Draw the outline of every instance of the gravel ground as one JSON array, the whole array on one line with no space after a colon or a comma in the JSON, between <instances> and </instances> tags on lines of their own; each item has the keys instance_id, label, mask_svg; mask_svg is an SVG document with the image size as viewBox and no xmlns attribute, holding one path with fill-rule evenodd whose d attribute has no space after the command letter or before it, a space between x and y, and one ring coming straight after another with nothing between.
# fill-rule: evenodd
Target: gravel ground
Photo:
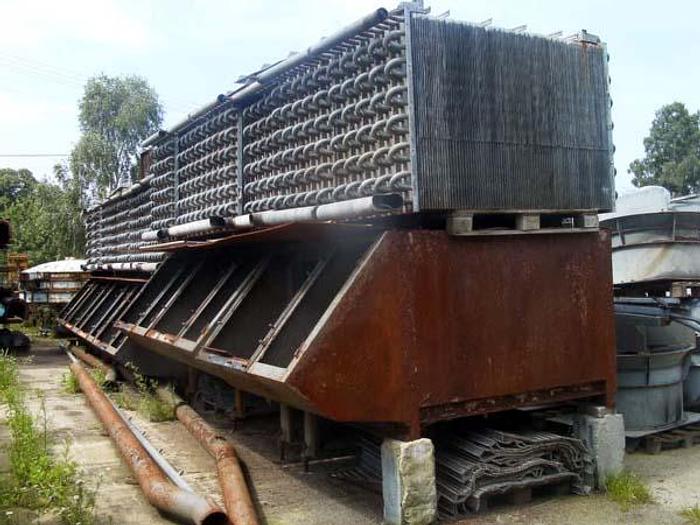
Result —
<instances>
[{"instance_id":1,"label":"gravel ground","mask_svg":"<svg viewBox=\"0 0 700 525\"><path fill-rule=\"evenodd\" d=\"M70 395L61 390L61 377L67 369L68 360L57 348L37 345L30 363L22 366L21 379L31 388L43 392L51 428L60 440L68 440L71 444L70 455L79 463L88 481L100 483L97 510L99 523L132 525L170 523L145 501L137 484L124 464L82 395ZM348 525L381 523L381 499L378 495L332 479L322 472L304 473L301 468L284 467L278 463L275 436L275 421L245 424L235 432L225 431L235 445L254 486L254 496L264 523L271 525ZM632 524L648 525L685 523L679 514L682 509L700 504L700 447L672 450L654 456L638 453L626 456L626 467L641 476L653 491L654 503L636 507L625 513L603 495L553 497L538 499L524 506L496 508L489 513L453 523L476 525L508 524L553 525ZM157 448L163 448L163 453L198 493L210 495L221 501L213 461L178 422L148 423L134 414L135 420ZM0 442L7 437L6 429L0 425ZM35 396L31 405L39 412L39 402Z\"/></svg>"}]
</instances>

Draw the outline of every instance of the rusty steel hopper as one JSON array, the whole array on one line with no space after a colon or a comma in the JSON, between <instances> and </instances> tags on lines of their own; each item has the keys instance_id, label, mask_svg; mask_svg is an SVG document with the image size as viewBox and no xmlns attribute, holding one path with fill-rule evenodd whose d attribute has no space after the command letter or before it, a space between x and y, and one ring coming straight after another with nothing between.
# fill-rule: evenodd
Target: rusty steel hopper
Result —
<instances>
[{"instance_id":1,"label":"rusty steel hopper","mask_svg":"<svg viewBox=\"0 0 700 525\"><path fill-rule=\"evenodd\" d=\"M119 360L121 350L114 346L127 337L133 348L128 352L130 361L157 354L223 378L233 386L337 421L371 424L388 435L415 437L435 421L582 398L595 398L611 406L615 388L615 360L612 316L609 232L456 238L436 230L380 230L363 226L297 223L203 242L178 242L168 247L173 253L121 313L106 349ZM91 289L89 284L62 321L73 332L89 330L90 320L69 321Z\"/></svg>"}]
</instances>

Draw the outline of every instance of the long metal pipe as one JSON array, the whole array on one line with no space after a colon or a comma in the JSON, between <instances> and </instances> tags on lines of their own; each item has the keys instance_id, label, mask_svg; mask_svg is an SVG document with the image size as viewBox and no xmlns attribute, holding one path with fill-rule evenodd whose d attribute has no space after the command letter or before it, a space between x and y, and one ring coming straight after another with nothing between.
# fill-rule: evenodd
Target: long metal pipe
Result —
<instances>
[{"instance_id":1,"label":"long metal pipe","mask_svg":"<svg viewBox=\"0 0 700 525\"><path fill-rule=\"evenodd\" d=\"M175 485L181 489L190 492L194 492L189 485L162 455L148 440L145 435L115 404L111 399L107 398L117 413L158 466ZM72 362L77 362L76 356L81 358L80 352L93 359L84 360L87 364L97 368L109 368L107 364L95 357L85 353L76 348L69 351L64 348L68 356Z\"/></svg>"},{"instance_id":2,"label":"long metal pipe","mask_svg":"<svg viewBox=\"0 0 700 525\"><path fill-rule=\"evenodd\" d=\"M156 394L165 402L173 405L176 417L212 456L216 462L217 470L225 506L229 517L233 525L258 525L258 521L253 503L234 447L223 436L218 433L178 396L171 389L159 388Z\"/></svg>"},{"instance_id":3,"label":"long metal pipe","mask_svg":"<svg viewBox=\"0 0 700 525\"><path fill-rule=\"evenodd\" d=\"M96 384L80 363L76 361L71 363L70 368L76 377L82 390L96 414L109 434L136 478L149 502L160 510L197 525L223 525L229 522L226 514L214 503L190 492L180 489L168 481L165 475L134 435L106 396Z\"/></svg>"},{"instance_id":4,"label":"long metal pipe","mask_svg":"<svg viewBox=\"0 0 700 525\"><path fill-rule=\"evenodd\" d=\"M191 487L174 468L148 440L143 432L120 410L116 406L114 402L110 399L112 406L140 443L173 484L179 488L190 493L195 493Z\"/></svg>"},{"instance_id":5,"label":"long metal pipe","mask_svg":"<svg viewBox=\"0 0 700 525\"><path fill-rule=\"evenodd\" d=\"M239 103L266 88L265 83L277 76L297 66L306 60L322 53L349 38L367 30L386 19L389 15L388 11L384 8L379 8L328 37L323 39L315 45L310 47L305 51L292 56L256 75L256 80L244 87L227 95L220 94L211 102L189 115L166 130L159 130L146 139L141 145L142 149L148 147L169 136L174 134L198 118L225 102Z\"/></svg>"},{"instance_id":6,"label":"long metal pipe","mask_svg":"<svg viewBox=\"0 0 700 525\"><path fill-rule=\"evenodd\" d=\"M315 218L322 221L354 218L364 215L394 210L400 208L403 204L403 197L399 194L384 194L367 197L331 203L318 206L315 211Z\"/></svg>"},{"instance_id":7,"label":"long metal pipe","mask_svg":"<svg viewBox=\"0 0 700 525\"><path fill-rule=\"evenodd\" d=\"M324 221L357 218L365 215L390 211L400 208L403 204L403 197L399 194L392 193L378 195L314 206L257 212L224 219L206 219L192 222L161 230L142 233L142 240L163 240L187 235L208 233L221 228L240 229L249 229L255 226L270 226L293 222L306 222L318 220Z\"/></svg>"},{"instance_id":8,"label":"long metal pipe","mask_svg":"<svg viewBox=\"0 0 700 525\"><path fill-rule=\"evenodd\" d=\"M145 232L141 236L142 241L152 241L157 240L162 241L169 238L175 238L190 235L203 235L223 228L242 229L249 229L254 227L249 215L241 215L241 216L225 218L217 217L195 221L167 228Z\"/></svg>"}]
</instances>

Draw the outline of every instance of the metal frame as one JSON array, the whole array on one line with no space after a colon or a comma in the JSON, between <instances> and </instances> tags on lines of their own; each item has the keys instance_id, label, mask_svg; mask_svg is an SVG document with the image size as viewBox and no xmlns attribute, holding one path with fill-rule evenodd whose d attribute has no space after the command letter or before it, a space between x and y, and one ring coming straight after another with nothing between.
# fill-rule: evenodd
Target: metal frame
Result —
<instances>
[{"instance_id":1,"label":"metal frame","mask_svg":"<svg viewBox=\"0 0 700 525\"><path fill-rule=\"evenodd\" d=\"M197 263L189 272L187 276L164 304L148 325L148 329L154 328L175 301L181 294L186 287L190 284L198 272L202 267L204 261L202 260Z\"/></svg>"},{"instance_id":2,"label":"metal frame","mask_svg":"<svg viewBox=\"0 0 700 525\"><path fill-rule=\"evenodd\" d=\"M292 299L285 307L273 324L256 349L248 360L249 363L257 362L263 359L273 340L284 327L298 306L311 288L316 282L331 259L337 251L333 251L332 253L320 259Z\"/></svg>"},{"instance_id":3,"label":"metal frame","mask_svg":"<svg viewBox=\"0 0 700 525\"><path fill-rule=\"evenodd\" d=\"M211 343L221 331L228 321L262 276L268 269L272 257L266 256L255 265L249 272L236 290L222 308L218 315L214 317L203 331L195 346L194 353L197 354Z\"/></svg>"}]
</instances>

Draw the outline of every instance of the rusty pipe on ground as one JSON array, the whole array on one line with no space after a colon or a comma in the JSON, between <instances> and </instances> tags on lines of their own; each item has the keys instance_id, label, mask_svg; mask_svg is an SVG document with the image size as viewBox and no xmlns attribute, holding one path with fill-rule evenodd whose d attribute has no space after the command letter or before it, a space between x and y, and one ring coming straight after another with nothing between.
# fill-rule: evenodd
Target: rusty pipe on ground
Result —
<instances>
[{"instance_id":1,"label":"rusty pipe on ground","mask_svg":"<svg viewBox=\"0 0 700 525\"><path fill-rule=\"evenodd\" d=\"M228 523L228 517L214 503L192 493L179 489L169 482L162 471L148 454L113 407L109 400L93 380L80 363L76 361L71 363L70 368L78 380L81 389L98 417L114 442L123 458L130 468L150 503L164 512L198 525L215 525Z\"/></svg>"},{"instance_id":2,"label":"rusty pipe on ground","mask_svg":"<svg viewBox=\"0 0 700 525\"><path fill-rule=\"evenodd\" d=\"M82 361L94 368L104 371L105 375L105 380L111 383L115 382L117 378L116 370L98 358L77 347L73 347L70 351Z\"/></svg>"},{"instance_id":3,"label":"rusty pipe on ground","mask_svg":"<svg viewBox=\"0 0 700 525\"><path fill-rule=\"evenodd\" d=\"M173 405L176 417L212 456L216 462L217 470L225 507L232 525L258 525L258 521L254 506L234 446L215 430L178 396L172 390L165 388L157 388L157 395L164 401Z\"/></svg>"}]
</instances>

